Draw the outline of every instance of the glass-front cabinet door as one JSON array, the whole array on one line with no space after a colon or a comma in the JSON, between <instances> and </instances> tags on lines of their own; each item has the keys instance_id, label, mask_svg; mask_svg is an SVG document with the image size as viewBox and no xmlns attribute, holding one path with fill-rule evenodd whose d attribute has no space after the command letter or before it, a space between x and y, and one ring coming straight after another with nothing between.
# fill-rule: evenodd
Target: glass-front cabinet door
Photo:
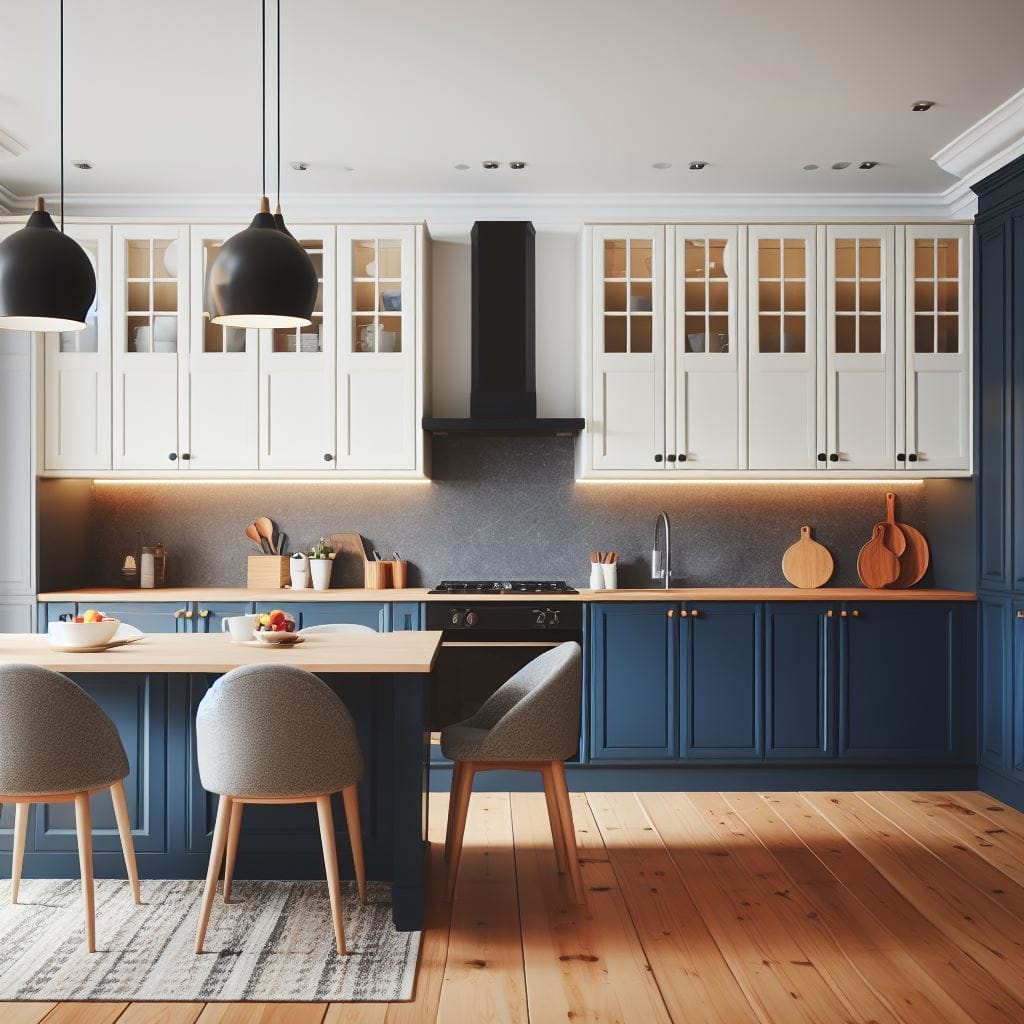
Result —
<instances>
[{"instance_id":1,"label":"glass-front cabinet door","mask_svg":"<svg viewBox=\"0 0 1024 1024\"><path fill-rule=\"evenodd\" d=\"M597 470L662 470L675 467L677 461L667 462L666 454L677 454L675 436L668 452L665 409L664 227L649 225L604 225L590 228L591 262L591 404L587 418L592 467Z\"/></svg>"},{"instance_id":2,"label":"glass-front cabinet door","mask_svg":"<svg viewBox=\"0 0 1024 1024\"><path fill-rule=\"evenodd\" d=\"M748 290L747 313L748 398L748 467L757 470L812 470L824 459L824 440L818 437L823 414L819 376L816 311L817 267L817 239L814 227L793 225L759 225L748 228Z\"/></svg>"},{"instance_id":3,"label":"glass-front cabinet door","mask_svg":"<svg viewBox=\"0 0 1024 1024\"><path fill-rule=\"evenodd\" d=\"M96 275L97 287L96 298L87 314L85 330L43 334L44 414L43 471L111 470L112 466L111 390L111 228L103 225L68 225L64 230L85 249Z\"/></svg>"},{"instance_id":4,"label":"glass-front cabinet door","mask_svg":"<svg viewBox=\"0 0 1024 1024\"><path fill-rule=\"evenodd\" d=\"M336 433L335 410L336 368L335 227L325 225L292 225L291 230L310 257L318 276L317 296L310 327L261 330L259 366L260 392L260 468L291 470L333 470L336 463Z\"/></svg>"},{"instance_id":5,"label":"glass-front cabinet door","mask_svg":"<svg viewBox=\"0 0 1024 1024\"><path fill-rule=\"evenodd\" d=\"M244 228L244 224L193 226L191 233L191 309L189 342L184 354L180 407L184 468L196 471L246 470L258 468L259 442L258 420L259 400L258 364L259 360L259 330L220 326L211 321L206 283L208 268L225 240Z\"/></svg>"},{"instance_id":6,"label":"glass-front cabinet door","mask_svg":"<svg viewBox=\"0 0 1024 1024\"><path fill-rule=\"evenodd\" d=\"M739 343L737 316L739 228L728 226L689 226L673 228L674 244L670 264L674 285L669 299L673 302L674 341L666 350L667 420L665 461L669 469L692 471L736 469L745 464L746 408L741 383L746 356Z\"/></svg>"},{"instance_id":7,"label":"glass-front cabinet door","mask_svg":"<svg viewBox=\"0 0 1024 1024\"><path fill-rule=\"evenodd\" d=\"M115 469L174 470L183 466L179 427L179 387L182 354L188 340L189 228L170 225L114 226L112 237L113 315L113 465Z\"/></svg>"},{"instance_id":8,"label":"glass-front cabinet door","mask_svg":"<svg viewBox=\"0 0 1024 1024\"><path fill-rule=\"evenodd\" d=\"M826 437L827 468L843 470L892 470L896 465L896 335L894 321L894 286L896 279L894 227L844 225L825 228L827 261L826 280Z\"/></svg>"},{"instance_id":9,"label":"glass-front cabinet door","mask_svg":"<svg viewBox=\"0 0 1024 1024\"><path fill-rule=\"evenodd\" d=\"M969 225L911 226L905 228L906 262L906 318L905 322L906 380L905 439L897 451L897 466L910 472L934 469L962 470L970 467L970 384L969 361L970 313L967 302L970 274L970 229Z\"/></svg>"},{"instance_id":10,"label":"glass-front cabinet door","mask_svg":"<svg viewBox=\"0 0 1024 1024\"><path fill-rule=\"evenodd\" d=\"M338 227L337 464L338 470L417 470L418 403L416 390L417 368L417 227L402 225L356 225Z\"/></svg>"}]
</instances>

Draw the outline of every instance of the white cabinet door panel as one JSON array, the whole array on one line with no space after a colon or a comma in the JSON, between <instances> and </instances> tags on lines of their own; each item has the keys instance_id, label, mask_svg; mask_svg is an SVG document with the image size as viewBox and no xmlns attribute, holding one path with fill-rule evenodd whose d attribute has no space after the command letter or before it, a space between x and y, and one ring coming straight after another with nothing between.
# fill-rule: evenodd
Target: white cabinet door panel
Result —
<instances>
[{"instance_id":1,"label":"white cabinet door panel","mask_svg":"<svg viewBox=\"0 0 1024 1024\"><path fill-rule=\"evenodd\" d=\"M407 469L415 466L414 435L400 410L409 408L415 404L414 385L401 358L396 359L392 369L380 364L387 357L377 354L362 363L355 358L350 362L344 376L345 389L339 411L342 421L343 448L339 452L339 469Z\"/></svg>"},{"instance_id":2,"label":"white cabinet door panel","mask_svg":"<svg viewBox=\"0 0 1024 1024\"><path fill-rule=\"evenodd\" d=\"M125 360L115 380L114 410L115 438L114 469L173 471L180 468L178 418L178 361L175 355L149 355L138 361L132 356Z\"/></svg>"},{"instance_id":3,"label":"white cabinet door panel","mask_svg":"<svg viewBox=\"0 0 1024 1024\"><path fill-rule=\"evenodd\" d=\"M916 463L908 463L908 470L912 471L916 467L922 470L968 468L970 452L969 392L965 386L966 370L958 361L945 371L935 366L915 371L910 381L915 419L914 430L916 441L912 446L917 458Z\"/></svg>"},{"instance_id":4,"label":"white cabinet door panel","mask_svg":"<svg viewBox=\"0 0 1024 1024\"><path fill-rule=\"evenodd\" d=\"M597 468L618 470L659 468L653 456L663 454L664 442L657 398L658 379L648 359L639 364L633 356L617 370L612 357L606 357L598 381L599 390L595 398L595 417L590 426L593 431L594 463Z\"/></svg>"},{"instance_id":5,"label":"white cabinet door panel","mask_svg":"<svg viewBox=\"0 0 1024 1024\"><path fill-rule=\"evenodd\" d=\"M36 606L34 600L24 600L22 601L0 601L0 634L13 633L36 633Z\"/></svg>"},{"instance_id":6,"label":"white cabinet door panel","mask_svg":"<svg viewBox=\"0 0 1024 1024\"><path fill-rule=\"evenodd\" d=\"M816 375L808 370L806 359L798 356L794 370L782 369L790 357L781 354L775 367L769 370L761 369L756 385L749 388L749 416L750 424L748 458L751 469L811 469L815 466L816 398L817 386Z\"/></svg>"},{"instance_id":7,"label":"white cabinet door panel","mask_svg":"<svg viewBox=\"0 0 1024 1024\"><path fill-rule=\"evenodd\" d=\"M683 390L677 390L677 409L681 403L685 403L687 426L685 452L687 456L684 466L695 471L718 469L736 469L738 465L738 431L739 417L737 375L733 367L721 372L686 372ZM677 461L676 470L683 468Z\"/></svg>"},{"instance_id":8,"label":"white cabinet door panel","mask_svg":"<svg viewBox=\"0 0 1024 1024\"><path fill-rule=\"evenodd\" d=\"M35 539L33 499L34 471L32 434L33 346L38 336L5 330L0 332L0 594L29 594L34 592L33 555Z\"/></svg>"},{"instance_id":9,"label":"white cabinet door panel","mask_svg":"<svg viewBox=\"0 0 1024 1024\"><path fill-rule=\"evenodd\" d=\"M835 449L840 457L838 463L828 463L839 468L878 469L892 469L894 446L891 376L884 367L873 372L862 366L856 370L844 370L840 364L835 375L830 414L836 428L838 438L846 440L845 446L839 444Z\"/></svg>"}]
</instances>

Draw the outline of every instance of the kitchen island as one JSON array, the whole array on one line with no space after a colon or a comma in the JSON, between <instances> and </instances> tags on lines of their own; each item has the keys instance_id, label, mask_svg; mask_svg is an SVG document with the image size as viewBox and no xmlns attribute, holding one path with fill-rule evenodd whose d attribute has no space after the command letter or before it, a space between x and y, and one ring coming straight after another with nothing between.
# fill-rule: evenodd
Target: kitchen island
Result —
<instances>
[{"instance_id":1,"label":"kitchen island","mask_svg":"<svg viewBox=\"0 0 1024 1024\"><path fill-rule=\"evenodd\" d=\"M354 717L367 769L358 791L368 878L392 882L394 923L399 930L420 930L423 916L427 765L425 691L440 645L440 632L411 632L306 637L301 645L285 650L230 642L225 635L184 633L147 636L140 642L99 653L75 654L53 651L43 635L0 635L0 663L29 663L66 673L84 688L114 718L128 754L131 770L125 784L140 874L150 878L202 878L205 874L218 798L201 788L195 760L195 711L217 676L239 665L280 662L317 673L346 703ZM324 877L316 817L304 806L253 806L245 820L239 849L237 877L294 879ZM25 877L73 877L78 873L74 823L66 805L36 806L25 856ZM116 827L107 793L93 798L95 866L98 877L123 877ZM0 874L10 870L10 852L0 854ZM338 852L349 850L347 837L339 833ZM342 872L353 875L345 853ZM335 813L336 825L344 823L344 814Z\"/></svg>"}]
</instances>

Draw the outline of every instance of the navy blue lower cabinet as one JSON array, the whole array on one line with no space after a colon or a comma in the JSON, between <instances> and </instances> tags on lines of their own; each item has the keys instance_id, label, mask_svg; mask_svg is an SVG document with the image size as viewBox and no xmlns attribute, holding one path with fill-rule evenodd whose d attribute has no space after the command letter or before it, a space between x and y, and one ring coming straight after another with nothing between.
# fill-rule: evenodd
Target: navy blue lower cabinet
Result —
<instances>
[{"instance_id":1,"label":"navy blue lower cabinet","mask_svg":"<svg viewBox=\"0 0 1024 1024\"><path fill-rule=\"evenodd\" d=\"M763 755L762 702L763 698L762 605L753 603L723 602L688 606L679 621L680 709L681 732L684 758L737 761L760 759Z\"/></svg>"},{"instance_id":2,"label":"navy blue lower cabinet","mask_svg":"<svg viewBox=\"0 0 1024 1024\"><path fill-rule=\"evenodd\" d=\"M190 608L193 613L193 618L189 620L192 632L209 633L220 633L223 628L222 623L225 618L253 613L254 605L250 602L210 602L200 601L194 609Z\"/></svg>"},{"instance_id":3,"label":"navy blue lower cabinet","mask_svg":"<svg viewBox=\"0 0 1024 1024\"><path fill-rule=\"evenodd\" d=\"M191 603L125 601L121 603L103 603L99 610L139 629L146 633L168 633L185 632L189 627L190 615L194 615L194 609ZM79 602L77 614L82 614L89 605Z\"/></svg>"},{"instance_id":4,"label":"navy blue lower cabinet","mask_svg":"<svg viewBox=\"0 0 1024 1024\"><path fill-rule=\"evenodd\" d=\"M679 605L672 603L653 602L621 603L609 602L592 605L590 657L591 705L590 756L594 762L659 762L675 760L678 754L677 717L677 628Z\"/></svg>"},{"instance_id":5,"label":"navy blue lower cabinet","mask_svg":"<svg viewBox=\"0 0 1024 1024\"><path fill-rule=\"evenodd\" d=\"M835 655L839 606L794 601L767 604L765 612L766 758L783 760L831 758L836 754L835 728L836 708Z\"/></svg>"},{"instance_id":6,"label":"navy blue lower cabinet","mask_svg":"<svg viewBox=\"0 0 1024 1024\"><path fill-rule=\"evenodd\" d=\"M843 610L839 635L840 757L886 761L917 760L950 760L962 755L960 740L962 669L961 607L937 602L866 602L847 605Z\"/></svg>"},{"instance_id":7,"label":"navy blue lower cabinet","mask_svg":"<svg viewBox=\"0 0 1024 1024\"><path fill-rule=\"evenodd\" d=\"M1014 601L1012 626L1014 641L1014 651L1012 684L1012 705L1013 709L1012 724L1012 775L1020 781L1024 781L1024 601Z\"/></svg>"},{"instance_id":8,"label":"navy blue lower cabinet","mask_svg":"<svg viewBox=\"0 0 1024 1024\"><path fill-rule=\"evenodd\" d=\"M423 607L420 603L412 602L396 602L388 606L390 610L390 622L389 627L390 631L417 631L422 628L423 616Z\"/></svg>"},{"instance_id":9,"label":"navy blue lower cabinet","mask_svg":"<svg viewBox=\"0 0 1024 1024\"><path fill-rule=\"evenodd\" d=\"M1011 730L1012 685L1014 665L1012 602L1007 597L979 596L977 612L978 616L979 719L978 738L978 754L981 765L1004 774L1009 773L1012 741Z\"/></svg>"},{"instance_id":10,"label":"navy blue lower cabinet","mask_svg":"<svg viewBox=\"0 0 1024 1024\"><path fill-rule=\"evenodd\" d=\"M389 605L385 603L336 601L312 602L282 602L259 602L256 606L257 613L264 613L278 608L293 616L298 629L320 624L362 624L381 632L389 631Z\"/></svg>"}]
</instances>

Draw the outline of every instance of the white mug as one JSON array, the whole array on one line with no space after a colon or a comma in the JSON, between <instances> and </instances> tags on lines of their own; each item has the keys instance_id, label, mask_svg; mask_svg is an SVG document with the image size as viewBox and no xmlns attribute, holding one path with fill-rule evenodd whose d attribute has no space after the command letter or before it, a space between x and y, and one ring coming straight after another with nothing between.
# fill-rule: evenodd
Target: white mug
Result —
<instances>
[{"instance_id":1,"label":"white mug","mask_svg":"<svg viewBox=\"0 0 1024 1024\"><path fill-rule=\"evenodd\" d=\"M221 620L221 630L230 634L232 642L237 643L247 642L253 639L257 618L256 614L226 617Z\"/></svg>"}]
</instances>

